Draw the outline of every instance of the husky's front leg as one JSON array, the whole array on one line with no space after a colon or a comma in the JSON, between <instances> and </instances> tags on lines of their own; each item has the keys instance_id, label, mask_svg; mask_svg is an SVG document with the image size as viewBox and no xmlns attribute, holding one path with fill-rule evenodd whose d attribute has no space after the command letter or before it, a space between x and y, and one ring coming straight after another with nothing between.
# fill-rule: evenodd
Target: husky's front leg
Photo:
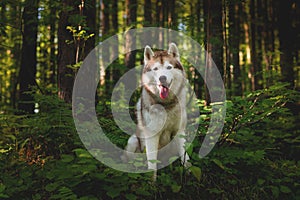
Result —
<instances>
[{"instance_id":1,"label":"husky's front leg","mask_svg":"<svg viewBox=\"0 0 300 200\"><path fill-rule=\"evenodd\" d=\"M127 145L123 154L121 157L121 158L123 162L127 162L131 160L134 160L135 156L135 154L133 153L140 152L141 152L143 148L143 146L141 146L141 144L137 136L136 135L132 135L128 140Z\"/></svg>"},{"instance_id":2,"label":"husky's front leg","mask_svg":"<svg viewBox=\"0 0 300 200\"><path fill-rule=\"evenodd\" d=\"M155 135L145 139L146 145L146 152L148 164L148 169L153 170L154 170L153 179L155 181L157 177L157 158L158 150L159 138L158 134Z\"/></svg>"}]
</instances>

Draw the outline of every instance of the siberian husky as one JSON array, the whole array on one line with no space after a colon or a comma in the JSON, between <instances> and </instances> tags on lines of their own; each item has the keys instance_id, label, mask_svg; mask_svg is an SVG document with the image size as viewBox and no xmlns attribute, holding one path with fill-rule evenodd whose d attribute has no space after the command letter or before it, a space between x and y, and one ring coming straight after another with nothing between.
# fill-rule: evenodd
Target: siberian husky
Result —
<instances>
[{"instance_id":1,"label":"siberian husky","mask_svg":"<svg viewBox=\"0 0 300 200\"><path fill-rule=\"evenodd\" d=\"M185 152L184 144L185 142L185 129L187 121L186 110L186 81L184 69L180 61L180 55L177 47L174 43L170 43L168 51L154 51L147 45L144 50L144 65L141 78L142 86L141 96L137 104L137 121L138 121L136 134L132 135L129 139L126 148L127 153L121 157L125 160L131 157L132 153L137 152L143 152L145 147L146 151L148 169L154 170L154 180L156 179L157 161L161 157L166 160L175 155L181 157L181 162L186 166L190 165L188 156ZM168 146L170 148L163 148ZM158 157L158 151L160 155Z\"/></svg>"}]
</instances>

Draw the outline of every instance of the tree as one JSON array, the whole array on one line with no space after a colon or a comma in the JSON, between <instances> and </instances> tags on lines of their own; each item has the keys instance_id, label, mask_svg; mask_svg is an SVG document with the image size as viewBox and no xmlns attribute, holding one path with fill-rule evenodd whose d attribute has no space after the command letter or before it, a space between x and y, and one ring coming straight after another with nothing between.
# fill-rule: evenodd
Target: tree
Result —
<instances>
[{"instance_id":1,"label":"tree","mask_svg":"<svg viewBox=\"0 0 300 200\"><path fill-rule=\"evenodd\" d=\"M152 7L151 0L145 0L144 5L144 26L151 26L152 24Z\"/></svg>"},{"instance_id":2,"label":"tree","mask_svg":"<svg viewBox=\"0 0 300 200\"><path fill-rule=\"evenodd\" d=\"M112 5L112 18L111 16L112 23L112 27L115 32L118 32L119 27L118 16L118 0L113 0ZM121 68L119 62L119 60L117 60L112 63L114 63L113 70L113 76L112 74L113 84L114 84L118 81L122 73L121 72ZM119 38L115 37L116 42L113 44L112 45L112 52L111 56L113 57L117 57L119 54L119 50L118 39Z\"/></svg>"},{"instance_id":3,"label":"tree","mask_svg":"<svg viewBox=\"0 0 300 200\"><path fill-rule=\"evenodd\" d=\"M38 17L38 0L26 0L23 12L23 25L24 23L23 32L22 46L21 59L21 66L19 74L20 87L19 94L19 98L18 109L27 113L34 113L34 109L35 105L33 96L32 95L32 87L36 85L36 79L35 81L36 74L36 70L37 58L36 54L37 50L37 39Z\"/></svg>"},{"instance_id":4,"label":"tree","mask_svg":"<svg viewBox=\"0 0 300 200\"><path fill-rule=\"evenodd\" d=\"M82 10L83 15L85 18L84 28L86 29L88 37L89 36L90 36L85 42L83 46L84 50L83 54L82 59L86 57L95 47L96 35L96 0L85 0L84 3Z\"/></svg>"},{"instance_id":5,"label":"tree","mask_svg":"<svg viewBox=\"0 0 300 200\"><path fill-rule=\"evenodd\" d=\"M69 21L70 17L77 12L78 5L72 0L62 0L62 9L59 15L58 32L58 87L59 91L58 92L58 96L66 102L71 103L72 95L72 90L74 79L74 71L69 66L76 64L76 48L74 44L66 41L73 41L73 37L71 32L66 28L71 25Z\"/></svg>"},{"instance_id":6,"label":"tree","mask_svg":"<svg viewBox=\"0 0 300 200\"><path fill-rule=\"evenodd\" d=\"M206 48L207 54L206 59L206 64L205 81L208 80L213 80L214 78L213 74L211 73L211 69L213 62L214 62L218 69L222 77L224 76L223 55L223 38L222 15L222 3L219 1L209 0L205 0L204 2L205 20L206 28L205 26L206 42ZM206 90L206 101L209 105L211 101L208 92L207 87Z\"/></svg>"},{"instance_id":7,"label":"tree","mask_svg":"<svg viewBox=\"0 0 300 200\"><path fill-rule=\"evenodd\" d=\"M135 67L136 57L136 51L135 49L136 45L136 41L133 35L129 33L124 37L126 37L126 41L125 46L126 51L128 51L125 55L125 65L127 70L128 70ZM135 28L136 27L137 15L137 0L126 0L126 24L129 29ZM132 77L131 81L127 84L128 88L136 88L137 78L138 77Z\"/></svg>"},{"instance_id":8,"label":"tree","mask_svg":"<svg viewBox=\"0 0 300 200\"><path fill-rule=\"evenodd\" d=\"M103 40L109 36L110 28L110 7L111 1L107 0L103 0L101 3L101 26L102 40ZM110 96L112 90L112 86L113 76L112 71L113 71L111 67L107 67L105 71L105 94L108 96ZM109 51L105 52L102 52L103 56L102 57L104 63L106 63L109 58L110 53L111 53L109 48Z\"/></svg>"},{"instance_id":9,"label":"tree","mask_svg":"<svg viewBox=\"0 0 300 200\"><path fill-rule=\"evenodd\" d=\"M229 2L229 39L230 55L230 59L229 64L233 66L233 94L238 96L242 94L241 79L241 74L239 58L239 49L240 41L239 43L240 33L240 22L239 15L238 11L240 10L240 3ZM229 73L230 79L231 75L231 70L229 69L227 73Z\"/></svg>"},{"instance_id":10,"label":"tree","mask_svg":"<svg viewBox=\"0 0 300 200\"><path fill-rule=\"evenodd\" d=\"M280 63L282 78L283 81L290 83L291 88L292 87L294 86L294 82L295 76L294 78L293 61L293 56L295 41L295 33L292 27L292 15L292 10L293 0L282 1L278 0L276 2L278 6L278 14L277 12L278 20L278 29L279 33L280 49L281 52L280 57Z\"/></svg>"},{"instance_id":11,"label":"tree","mask_svg":"<svg viewBox=\"0 0 300 200\"><path fill-rule=\"evenodd\" d=\"M261 20L261 7L260 2L255 0L251 0L250 6L251 26L251 31L250 29L251 35L251 66L250 70L251 76L251 87L253 91L262 88L262 81L263 83L262 76L262 34L261 36L262 31L261 24L260 26Z\"/></svg>"},{"instance_id":12,"label":"tree","mask_svg":"<svg viewBox=\"0 0 300 200\"><path fill-rule=\"evenodd\" d=\"M56 16L57 12L57 5L52 2L49 0L50 14L50 42L51 46L50 51L50 68L51 72L50 79L50 84L51 82L54 86L56 83L56 78L57 80L56 74L57 76L57 68L56 70L57 63L57 58L55 45L55 40L57 36L56 34L57 32L56 28L57 18Z\"/></svg>"},{"instance_id":13,"label":"tree","mask_svg":"<svg viewBox=\"0 0 300 200\"><path fill-rule=\"evenodd\" d=\"M264 10L263 11L264 16L263 17L264 23L263 21L264 26L262 28L262 35L264 46L264 58L266 74L265 73L266 79L266 87L269 87L272 83L273 82L272 77L273 72L272 67L274 64L274 60L275 54L274 56L275 46L274 42L275 38L275 32L274 34L275 26L275 19L276 17L274 13L275 7L274 3L272 0L270 1L263 1L262 6Z\"/></svg>"}]
</instances>

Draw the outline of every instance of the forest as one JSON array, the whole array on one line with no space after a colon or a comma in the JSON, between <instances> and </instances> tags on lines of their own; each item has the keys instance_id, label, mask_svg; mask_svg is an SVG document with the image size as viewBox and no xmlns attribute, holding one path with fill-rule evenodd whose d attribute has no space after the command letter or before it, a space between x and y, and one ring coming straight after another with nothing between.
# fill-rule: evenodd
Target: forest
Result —
<instances>
[{"instance_id":1,"label":"forest","mask_svg":"<svg viewBox=\"0 0 300 200\"><path fill-rule=\"evenodd\" d=\"M100 0L0 0L0 199L126 199L130 200L143 199L300 199L300 194L300 92L300 1L294 0ZM109 140L123 150L129 137L114 119L112 96L115 87L123 75L133 69L137 72L130 77L131 83L137 85L140 77L143 58L145 43L126 33L151 27L174 31L180 35L175 41L166 34L159 35L155 49L167 49L170 42L177 43L180 52L186 45L194 59L202 56L204 63L193 63L182 55L182 62L188 81L196 97L196 105L200 114L196 118L197 128L186 130L196 136L186 149L193 165L187 170L178 160L159 170L156 182L151 179L152 173L131 173L114 169L95 158L94 154L104 155L108 153L93 149L92 153L84 144L75 125L73 91L76 78L82 68L90 64L84 60L97 54L101 60L96 62L95 71L86 71L90 78L82 87L89 91L91 82L96 81L94 108L97 122ZM207 81L214 78L211 72L212 59L219 72L226 92L226 114L223 127L214 147L205 157L200 158L198 153L210 127L210 122L214 115L214 106L220 101L209 96ZM120 101L120 105L129 110L131 123L136 121L135 106L141 90L136 89L126 104ZM195 46L185 43L184 37L190 38L205 50L205 54L198 55ZM105 51L98 52L92 51L112 38L116 41ZM130 165L137 168L146 164L141 160L137 160ZM84 121L89 131L95 131L89 121ZM130 123L120 121L130 128ZM80 112L86 112L83 106Z\"/></svg>"}]
</instances>

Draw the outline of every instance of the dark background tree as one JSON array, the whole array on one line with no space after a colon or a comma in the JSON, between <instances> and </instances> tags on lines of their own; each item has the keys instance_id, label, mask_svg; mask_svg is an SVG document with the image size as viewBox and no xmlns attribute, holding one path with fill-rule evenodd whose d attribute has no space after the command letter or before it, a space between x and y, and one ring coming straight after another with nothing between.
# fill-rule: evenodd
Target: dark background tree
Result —
<instances>
[{"instance_id":1,"label":"dark background tree","mask_svg":"<svg viewBox=\"0 0 300 200\"><path fill-rule=\"evenodd\" d=\"M74 44L74 39L72 34L68 29L67 31L67 26L71 26L74 25L70 23L70 18L75 15L78 11L78 1L75 5L73 0L64 0L61 5L63 9L61 10L59 15L58 32L58 86L59 90L57 95L66 102L70 103L72 96L72 90L74 79L74 72L71 68L72 65L76 64L76 47Z\"/></svg>"},{"instance_id":2,"label":"dark background tree","mask_svg":"<svg viewBox=\"0 0 300 200\"><path fill-rule=\"evenodd\" d=\"M37 50L37 42L38 20L38 0L26 0L22 16L24 25L23 28L22 53L21 51L21 64L19 74L20 87L19 94L19 98L18 109L25 112L29 113L33 113L35 105L33 95L30 91L33 91L31 87L36 86L36 76L37 54L36 56Z\"/></svg>"},{"instance_id":3,"label":"dark background tree","mask_svg":"<svg viewBox=\"0 0 300 200\"><path fill-rule=\"evenodd\" d=\"M280 62L282 78L283 81L290 83L291 87L295 85L294 81L295 80L293 67L294 65L293 59L293 55L295 51L296 37L296 31L293 27L293 6L295 6L295 2L291 1L293 0L289 0L284 2L280 1L275 1L275 2L278 6L277 15L278 13L278 29L279 33L280 49L281 52L280 57Z\"/></svg>"},{"instance_id":4,"label":"dark background tree","mask_svg":"<svg viewBox=\"0 0 300 200\"><path fill-rule=\"evenodd\" d=\"M130 69L135 67L136 65L136 51L135 49L136 45L136 41L133 35L129 33L125 35L126 38L125 49L129 51L129 52L126 53L125 58L125 65L127 69ZM127 0L125 1L126 11L126 24L129 29L131 29L136 28L137 18L137 0ZM131 88L135 88L137 77L132 77L132 79L129 84L128 87Z\"/></svg>"},{"instance_id":5,"label":"dark background tree","mask_svg":"<svg viewBox=\"0 0 300 200\"><path fill-rule=\"evenodd\" d=\"M224 74L223 51L223 39L222 16L222 3L215 1L211 0L208 0L204 1L204 7L206 24L205 28L206 40L206 50L207 52L206 63L205 80L212 80L214 79L213 74L211 69L214 61L214 63L220 72L222 78L224 79ZM206 91L206 96L205 98L208 104L210 104L211 100L207 90ZM214 87L215 85L211 86Z\"/></svg>"}]
</instances>

